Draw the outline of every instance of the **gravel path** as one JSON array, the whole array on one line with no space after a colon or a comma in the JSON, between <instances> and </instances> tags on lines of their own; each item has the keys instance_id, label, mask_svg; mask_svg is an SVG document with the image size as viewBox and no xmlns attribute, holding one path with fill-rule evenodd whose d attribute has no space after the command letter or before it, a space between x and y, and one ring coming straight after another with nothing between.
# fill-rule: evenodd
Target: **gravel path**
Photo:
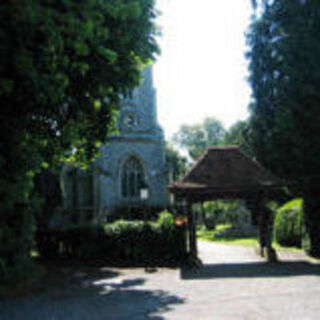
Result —
<instances>
[{"instance_id":1,"label":"gravel path","mask_svg":"<svg viewBox=\"0 0 320 320\"><path fill-rule=\"evenodd\" d=\"M148 273L143 269L118 269L104 268L97 270L87 269L75 270L66 270L56 283L51 283L50 291L34 294L30 296L0 301L0 320L6 320L41 320L70 320L103 319L120 320L151 319L155 320L166 319L200 320L215 319L320 319L320 265L309 261L303 253L289 252L280 253L281 264L267 264L258 256L253 248L200 242L199 246L200 256L204 263L202 268L195 270L159 269L155 272Z\"/></svg>"}]
</instances>

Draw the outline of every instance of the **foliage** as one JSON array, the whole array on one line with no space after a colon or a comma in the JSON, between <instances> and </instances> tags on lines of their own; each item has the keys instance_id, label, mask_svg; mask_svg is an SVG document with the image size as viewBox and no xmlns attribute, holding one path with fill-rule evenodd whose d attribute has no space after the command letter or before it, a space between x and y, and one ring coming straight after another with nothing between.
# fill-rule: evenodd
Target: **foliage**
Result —
<instances>
[{"instance_id":1,"label":"foliage","mask_svg":"<svg viewBox=\"0 0 320 320\"><path fill-rule=\"evenodd\" d=\"M185 255L185 237L183 228L175 226L172 221L169 225L168 216L173 217L170 213L166 212L161 222L155 223L136 221L131 221L119 220L104 226L100 225L76 227L62 231L50 231L38 233L38 249L40 253L40 257L47 259L77 259L90 261L97 260L101 260L109 264L133 266L136 265L167 265L181 263Z\"/></svg>"},{"instance_id":2,"label":"foliage","mask_svg":"<svg viewBox=\"0 0 320 320\"><path fill-rule=\"evenodd\" d=\"M252 151L250 143L250 129L247 121L239 121L234 124L227 130L225 129L220 121L214 118L206 118L201 124L191 125L182 125L177 133L173 136L173 143L179 147L188 151L190 157L193 160L197 159L205 150L207 148L211 146L228 145L239 145L247 154L252 155Z\"/></svg>"},{"instance_id":3,"label":"foliage","mask_svg":"<svg viewBox=\"0 0 320 320\"><path fill-rule=\"evenodd\" d=\"M213 211L210 207L213 202L211 203L207 203L205 204L204 219L203 218L204 225L207 230L214 230L216 226L217 222L217 211ZM210 209L208 210L209 207Z\"/></svg>"},{"instance_id":4,"label":"foliage","mask_svg":"<svg viewBox=\"0 0 320 320\"><path fill-rule=\"evenodd\" d=\"M225 135L225 130L221 122L214 118L206 118L201 124L193 125L182 125L178 132L173 136L173 142L182 148L188 151L190 157L194 160L198 158L205 150L207 148L211 146L223 144Z\"/></svg>"},{"instance_id":5,"label":"foliage","mask_svg":"<svg viewBox=\"0 0 320 320\"><path fill-rule=\"evenodd\" d=\"M248 121L238 121L230 127L226 132L225 138L224 140L224 144L229 145L236 145L240 147L247 154L251 156L253 155L253 152L250 143L250 130Z\"/></svg>"},{"instance_id":6,"label":"foliage","mask_svg":"<svg viewBox=\"0 0 320 320\"><path fill-rule=\"evenodd\" d=\"M232 228L232 224L218 224L214 230L210 230L204 229L199 228L197 231L197 238L200 240L208 241L212 241L226 244L239 245L253 246L257 246L258 245L258 241L256 237L240 237L224 236L222 237L217 235L227 230Z\"/></svg>"},{"instance_id":7,"label":"foliage","mask_svg":"<svg viewBox=\"0 0 320 320\"><path fill-rule=\"evenodd\" d=\"M235 200L218 200L214 201L204 202L205 220L205 225L208 227L211 223L214 227L215 224L226 224L230 223L236 226L243 217L249 217L250 214L243 201ZM246 221L249 222L251 221Z\"/></svg>"},{"instance_id":8,"label":"foliage","mask_svg":"<svg viewBox=\"0 0 320 320\"><path fill-rule=\"evenodd\" d=\"M32 238L32 229L31 218L36 208L32 201L33 177L44 168L53 167L61 161L66 159L85 165L92 160L99 146L104 140L108 132L112 131L115 115L120 97L129 93L129 90L138 84L142 65L149 62L157 51L155 40L156 30L154 24L155 12L153 0L142 0L128 1L124 0L106 1L95 0L79 1L23 0L19 1L5 1L0 4L0 25L0 96L2 105L0 113L1 124L0 131L0 195L1 199L0 216L0 255L7 269L15 268L28 262L30 242Z\"/></svg>"},{"instance_id":9,"label":"foliage","mask_svg":"<svg viewBox=\"0 0 320 320\"><path fill-rule=\"evenodd\" d=\"M290 246L301 247L303 235L303 199L299 198L288 202L281 207L277 210L274 222L274 233L276 241L281 245L286 246Z\"/></svg>"},{"instance_id":10,"label":"foliage","mask_svg":"<svg viewBox=\"0 0 320 320\"><path fill-rule=\"evenodd\" d=\"M180 154L175 148L168 143L166 143L166 150L165 148L166 153L165 157L166 161L166 165L171 175L170 179L174 181L176 181L180 179L186 171L187 163L187 159Z\"/></svg>"},{"instance_id":11,"label":"foliage","mask_svg":"<svg viewBox=\"0 0 320 320\"><path fill-rule=\"evenodd\" d=\"M166 210L167 211L164 211L159 214L158 221L157 221L160 225L169 227L174 225L174 215L170 212Z\"/></svg>"},{"instance_id":12,"label":"foliage","mask_svg":"<svg viewBox=\"0 0 320 320\"><path fill-rule=\"evenodd\" d=\"M320 93L318 88L320 79L320 67L319 63L320 51L320 5L318 1L299 1L274 0L276 1L258 1L258 9L249 29L247 38L250 49L248 56L250 63L250 78L253 94L250 122L250 137L254 151L259 161L273 172L290 181L304 198L306 227L311 240L311 253L320 256L320 227L318 182L320 175L320 111L319 107L320 99Z\"/></svg>"},{"instance_id":13,"label":"foliage","mask_svg":"<svg viewBox=\"0 0 320 320\"><path fill-rule=\"evenodd\" d=\"M229 211L225 204L223 200L217 200L215 201L209 201L204 203L205 222L205 226L209 229L214 229L216 224L220 223L224 223L228 220L229 220L227 216L229 213Z\"/></svg>"},{"instance_id":14,"label":"foliage","mask_svg":"<svg viewBox=\"0 0 320 320\"><path fill-rule=\"evenodd\" d=\"M205 228L201 228L201 227L197 229L197 240L208 241L217 242L225 244L235 245L252 246L258 247L259 243L257 237L235 237L231 235L215 237L220 233L233 227L229 224L225 225L217 225L214 230L208 230ZM272 246L276 249L295 251L299 250L298 248L294 247L281 246L278 242L273 242Z\"/></svg>"}]
</instances>

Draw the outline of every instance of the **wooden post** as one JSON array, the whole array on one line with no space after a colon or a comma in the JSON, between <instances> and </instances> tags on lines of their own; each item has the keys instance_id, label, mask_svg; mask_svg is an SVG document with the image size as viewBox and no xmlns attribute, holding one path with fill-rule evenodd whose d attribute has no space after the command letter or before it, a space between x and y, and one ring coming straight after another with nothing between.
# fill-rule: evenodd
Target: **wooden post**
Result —
<instances>
[{"instance_id":1,"label":"wooden post","mask_svg":"<svg viewBox=\"0 0 320 320\"><path fill-rule=\"evenodd\" d=\"M194 215L192 211L192 201L191 203L188 199L187 202L187 207L188 223L189 243L189 251L191 258L197 258L197 250L196 233L195 226Z\"/></svg>"},{"instance_id":2,"label":"wooden post","mask_svg":"<svg viewBox=\"0 0 320 320\"><path fill-rule=\"evenodd\" d=\"M258 220L259 238L260 255L263 257L265 256L266 238L265 218L265 217L262 211L262 206L260 203L257 208L259 210L257 220Z\"/></svg>"},{"instance_id":3,"label":"wooden post","mask_svg":"<svg viewBox=\"0 0 320 320\"><path fill-rule=\"evenodd\" d=\"M276 251L272 246L272 241L273 219L273 214L271 210L266 207L266 203L265 199L261 198L257 201L258 217L259 238L260 252L261 257L267 257L268 261L273 262L277 261Z\"/></svg>"},{"instance_id":4,"label":"wooden post","mask_svg":"<svg viewBox=\"0 0 320 320\"><path fill-rule=\"evenodd\" d=\"M273 213L270 209L266 208L265 207L266 231L266 242L267 258L269 262L276 262L277 260L276 250L274 249L272 245L273 233Z\"/></svg>"}]
</instances>

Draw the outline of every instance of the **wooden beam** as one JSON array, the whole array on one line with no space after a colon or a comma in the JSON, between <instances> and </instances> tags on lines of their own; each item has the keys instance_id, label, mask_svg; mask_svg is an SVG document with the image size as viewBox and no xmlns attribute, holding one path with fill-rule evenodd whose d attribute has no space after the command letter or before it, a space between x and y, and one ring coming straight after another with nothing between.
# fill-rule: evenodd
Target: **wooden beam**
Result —
<instances>
[{"instance_id":1,"label":"wooden beam","mask_svg":"<svg viewBox=\"0 0 320 320\"><path fill-rule=\"evenodd\" d=\"M192 210L192 202L189 201L191 200L187 200L187 206L188 224L189 244L189 253L192 258L197 258L197 247L196 232L196 228L194 218L194 214Z\"/></svg>"}]
</instances>

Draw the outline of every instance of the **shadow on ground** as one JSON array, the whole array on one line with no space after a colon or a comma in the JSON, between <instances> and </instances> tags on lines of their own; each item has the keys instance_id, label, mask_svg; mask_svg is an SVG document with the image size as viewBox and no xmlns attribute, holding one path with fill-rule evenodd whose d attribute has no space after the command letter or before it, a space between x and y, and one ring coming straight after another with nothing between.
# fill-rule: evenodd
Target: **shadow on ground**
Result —
<instances>
[{"instance_id":1,"label":"shadow on ground","mask_svg":"<svg viewBox=\"0 0 320 320\"><path fill-rule=\"evenodd\" d=\"M293 262L285 262L271 263L263 262L241 263L210 264L206 264L196 269L183 268L181 271L181 278L185 280L207 279L218 278L252 278L275 277L309 276L320 276L320 265L310 263L303 261L295 261Z\"/></svg>"},{"instance_id":2,"label":"shadow on ground","mask_svg":"<svg viewBox=\"0 0 320 320\"><path fill-rule=\"evenodd\" d=\"M139 278L121 279L121 270L116 272L107 268L102 268L96 269L88 268L77 270L59 270L45 290L25 296L5 299L0 302L0 320L41 320L53 319L66 320L95 320L110 319L114 320L141 319L145 319L160 320L164 318L156 314L171 309L173 305L185 303L183 299L162 290L149 290L144 288L147 278ZM54 279L57 279L57 283L53 284Z\"/></svg>"}]
</instances>

